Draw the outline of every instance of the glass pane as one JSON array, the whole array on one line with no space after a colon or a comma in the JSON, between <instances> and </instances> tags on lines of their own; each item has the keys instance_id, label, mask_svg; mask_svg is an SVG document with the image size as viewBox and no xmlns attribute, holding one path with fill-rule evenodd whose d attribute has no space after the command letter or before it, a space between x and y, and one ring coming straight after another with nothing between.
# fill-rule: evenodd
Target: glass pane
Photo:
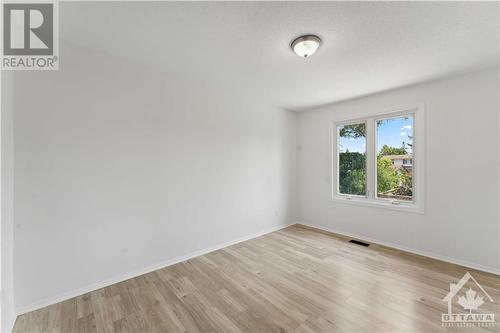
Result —
<instances>
[{"instance_id":1,"label":"glass pane","mask_svg":"<svg viewBox=\"0 0 500 333\"><path fill-rule=\"evenodd\" d=\"M380 120L376 121L377 139L377 197L381 198L408 201L413 201L413 147L414 119L413 115Z\"/></svg>"},{"instance_id":2,"label":"glass pane","mask_svg":"<svg viewBox=\"0 0 500 333\"><path fill-rule=\"evenodd\" d=\"M338 139L339 163L338 173L339 187L339 193L343 194L358 195L366 196L366 127L365 123L358 123L354 124L344 125L337 127L339 140Z\"/></svg>"}]
</instances>

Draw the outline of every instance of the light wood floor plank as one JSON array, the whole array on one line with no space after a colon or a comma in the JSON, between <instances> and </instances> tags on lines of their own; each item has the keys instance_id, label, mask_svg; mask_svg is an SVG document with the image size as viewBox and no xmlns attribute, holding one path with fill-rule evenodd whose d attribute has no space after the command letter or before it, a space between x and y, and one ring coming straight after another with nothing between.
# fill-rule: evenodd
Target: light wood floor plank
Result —
<instances>
[{"instance_id":1,"label":"light wood floor plank","mask_svg":"<svg viewBox=\"0 0 500 333\"><path fill-rule=\"evenodd\" d=\"M348 238L298 225L282 230L195 258L19 316L14 327L14 333L53 332L108 333L171 332L293 332L297 333L332 332L469 332L470 328L446 328L441 326L441 314L448 309L441 299L449 292L449 283L458 281L466 271L470 272L495 301L481 304L481 310L496 313L496 327L477 328L473 331L496 332L500 329L500 277L494 275L373 244L366 248L348 242Z\"/></svg>"}]
</instances>

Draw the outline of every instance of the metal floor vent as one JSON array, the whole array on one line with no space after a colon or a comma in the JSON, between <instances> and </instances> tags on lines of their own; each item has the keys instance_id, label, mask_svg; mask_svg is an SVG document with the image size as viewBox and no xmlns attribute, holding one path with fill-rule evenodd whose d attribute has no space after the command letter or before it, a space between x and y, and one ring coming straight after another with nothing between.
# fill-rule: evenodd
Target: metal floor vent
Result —
<instances>
[{"instance_id":1,"label":"metal floor vent","mask_svg":"<svg viewBox=\"0 0 500 333\"><path fill-rule=\"evenodd\" d=\"M367 247L371 244L369 244L361 241L355 240L351 240L348 242L355 244Z\"/></svg>"}]
</instances>

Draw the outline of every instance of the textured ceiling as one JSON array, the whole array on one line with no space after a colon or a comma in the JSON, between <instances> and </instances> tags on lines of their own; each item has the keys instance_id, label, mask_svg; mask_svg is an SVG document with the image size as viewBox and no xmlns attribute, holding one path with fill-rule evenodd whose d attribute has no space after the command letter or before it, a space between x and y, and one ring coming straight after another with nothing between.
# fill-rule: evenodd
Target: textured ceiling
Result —
<instances>
[{"instance_id":1,"label":"textured ceiling","mask_svg":"<svg viewBox=\"0 0 500 333\"><path fill-rule=\"evenodd\" d=\"M60 8L60 34L62 39L81 46L93 48L191 80L200 80L218 88L248 94L271 105L297 110L468 71L484 67L498 65L499 49L499 3L449 2L375 2L371 3L351 2L165 2L62 2ZM323 37L323 45L313 57L303 60L291 52L289 44L293 38L305 33L313 33Z\"/></svg>"}]
</instances>

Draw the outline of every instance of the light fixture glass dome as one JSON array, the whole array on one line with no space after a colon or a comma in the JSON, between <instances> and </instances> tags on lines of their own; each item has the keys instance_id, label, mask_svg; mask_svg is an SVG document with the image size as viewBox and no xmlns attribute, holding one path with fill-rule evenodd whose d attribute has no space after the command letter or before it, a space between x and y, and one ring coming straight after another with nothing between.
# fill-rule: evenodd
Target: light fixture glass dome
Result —
<instances>
[{"instance_id":1,"label":"light fixture glass dome","mask_svg":"<svg viewBox=\"0 0 500 333\"><path fill-rule=\"evenodd\" d=\"M306 35L299 37L294 40L291 45L292 50L298 55L305 58L315 53L320 46L321 40L318 36L314 35Z\"/></svg>"}]
</instances>

